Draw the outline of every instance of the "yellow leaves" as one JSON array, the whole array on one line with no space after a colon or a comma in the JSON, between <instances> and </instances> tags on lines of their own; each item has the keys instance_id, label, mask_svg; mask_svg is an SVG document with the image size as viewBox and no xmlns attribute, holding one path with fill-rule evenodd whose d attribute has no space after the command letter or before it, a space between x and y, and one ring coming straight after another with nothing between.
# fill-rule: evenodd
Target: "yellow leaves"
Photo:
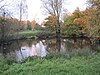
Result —
<instances>
[{"instance_id":1,"label":"yellow leaves","mask_svg":"<svg viewBox=\"0 0 100 75\"><path fill-rule=\"evenodd\" d=\"M76 24L85 25L86 23L85 19L81 18L78 18L74 19L74 21Z\"/></svg>"},{"instance_id":2,"label":"yellow leaves","mask_svg":"<svg viewBox=\"0 0 100 75\"><path fill-rule=\"evenodd\" d=\"M57 24L57 17L55 16L49 16L44 20L47 20L44 25L50 29L55 29L55 28Z\"/></svg>"}]
</instances>

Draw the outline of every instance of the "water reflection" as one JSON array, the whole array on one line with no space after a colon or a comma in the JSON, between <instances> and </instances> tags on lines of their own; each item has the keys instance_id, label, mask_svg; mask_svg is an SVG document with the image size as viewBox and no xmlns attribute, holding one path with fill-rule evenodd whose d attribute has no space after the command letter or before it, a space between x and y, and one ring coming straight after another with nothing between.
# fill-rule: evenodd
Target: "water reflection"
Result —
<instances>
[{"instance_id":1,"label":"water reflection","mask_svg":"<svg viewBox=\"0 0 100 75\"><path fill-rule=\"evenodd\" d=\"M22 45L20 50L15 51L17 60L19 62L21 62L26 58L30 56L34 56L45 57L47 54L47 49L46 51L47 46L45 40L41 40L43 41L33 41L30 47L27 43L24 42Z\"/></svg>"},{"instance_id":2,"label":"water reflection","mask_svg":"<svg viewBox=\"0 0 100 75\"><path fill-rule=\"evenodd\" d=\"M29 39L25 40L27 39L23 40L11 41L9 42L10 44L6 46L5 45L7 53L11 56L15 56L17 59L17 61L21 61L29 56L35 56L44 57L46 56L48 52L55 51L57 51L56 43L56 39L46 39L45 41L43 40L39 40ZM90 51L91 51L91 47L89 41L78 39L76 42L72 39L62 39L61 42L61 50L59 50L63 53L66 53L67 54L71 52L74 54L76 53L80 53L78 52L86 54L87 53ZM100 47L100 44L98 44L98 47Z\"/></svg>"}]
</instances>

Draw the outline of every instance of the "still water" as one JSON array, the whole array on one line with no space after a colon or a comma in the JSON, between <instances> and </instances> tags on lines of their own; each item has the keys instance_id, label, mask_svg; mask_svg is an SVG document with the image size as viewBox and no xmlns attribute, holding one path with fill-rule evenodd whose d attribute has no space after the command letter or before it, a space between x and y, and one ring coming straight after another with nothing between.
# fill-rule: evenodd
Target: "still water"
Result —
<instances>
[{"instance_id":1,"label":"still water","mask_svg":"<svg viewBox=\"0 0 100 75\"><path fill-rule=\"evenodd\" d=\"M15 56L15 57L19 63L20 62L21 62L26 58L30 56L34 56L45 57L49 52L50 51L55 51L56 49L56 40L55 39L47 40L40 40L29 39L25 40L20 40L12 41L8 44L10 45L6 45L5 48L6 51L8 56L13 56L11 57Z\"/></svg>"},{"instance_id":2,"label":"still water","mask_svg":"<svg viewBox=\"0 0 100 75\"><path fill-rule=\"evenodd\" d=\"M5 50L9 56L10 55L12 57L17 55L17 58L19 56L20 58L23 54L23 58L30 56L32 56L32 54L30 54L31 49L32 51L32 46L37 44L41 41L43 40L26 39L24 40L22 40L10 41L8 45L5 45ZM69 53L75 54L80 52L81 53L85 53L83 54L90 53L91 50L92 52L90 44L88 41L84 40L83 41L81 40L77 40L75 43L73 39L68 40L70 39L62 39L61 42L61 52L64 53L68 54ZM45 44L46 48L45 46L46 54L44 55L46 55L50 52L54 51L55 53L57 50L56 43L56 39L45 39ZM38 56L41 56L37 54L35 54ZM100 47L100 43L98 46ZM23 50L25 49L28 51Z\"/></svg>"}]
</instances>

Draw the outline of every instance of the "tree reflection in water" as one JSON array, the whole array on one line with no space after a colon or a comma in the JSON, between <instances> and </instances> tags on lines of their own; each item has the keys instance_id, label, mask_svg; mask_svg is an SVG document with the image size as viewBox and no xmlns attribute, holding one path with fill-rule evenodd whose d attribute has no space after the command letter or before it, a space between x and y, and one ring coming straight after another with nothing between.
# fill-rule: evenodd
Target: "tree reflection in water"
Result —
<instances>
[{"instance_id":1,"label":"tree reflection in water","mask_svg":"<svg viewBox=\"0 0 100 75\"><path fill-rule=\"evenodd\" d=\"M30 51L33 49L31 48L36 46L35 45L39 43L41 40L28 39L26 40L19 40L18 43L15 41L11 41L9 45L6 46L7 51L7 55L11 55L9 56L13 57L11 56L16 57L16 55L17 55L18 59L20 56L20 60L17 61L21 61L24 57L25 58L29 56L41 56L39 54L41 53L36 52L35 54L31 55L29 54L33 52L34 54L34 51ZM61 51L60 52L64 53L75 52L73 53L78 52L76 53L83 52L81 51L88 53L85 51L87 51L91 50L90 46L87 40L86 42L85 39L82 43L83 48L80 47L80 44L81 40L76 40L78 41L74 43L74 40L72 39L62 39L61 44ZM46 41L46 51L48 52L52 52L52 51L56 52L57 50L56 43L56 39L46 39L45 43ZM20 52L21 49L22 55ZM18 54L14 54L17 53L18 53Z\"/></svg>"}]
</instances>

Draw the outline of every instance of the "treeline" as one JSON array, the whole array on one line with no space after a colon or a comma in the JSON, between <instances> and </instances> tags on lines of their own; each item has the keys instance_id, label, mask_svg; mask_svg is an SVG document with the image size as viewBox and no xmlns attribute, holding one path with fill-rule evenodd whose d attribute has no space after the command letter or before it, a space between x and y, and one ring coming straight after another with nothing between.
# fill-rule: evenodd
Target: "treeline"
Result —
<instances>
[{"instance_id":1,"label":"treeline","mask_svg":"<svg viewBox=\"0 0 100 75\"><path fill-rule=\"evenodd\" d=\"M5 24L5 27L8 26L10 27L9 30L18 31L23 30L27 30L38 29L40 25L38 23L37 24L35 20L31 21L27 20L28 21L24 20L20 21L18 19L14 18L5 18L1 16L0 17L0 26L2 26L2 24Z\"/></svg>"},{"instance_id":2,"label":"treeline","mask_svg":"<svg viewBox=\"0 0 100 75\"><path fill-rule=\"evenodd\" d=\"M84 35L92 37L90 36L100 36L100 1L98 0L88 0L87 2L88 4L88 8L87 6L86 10L82 11L78 8L72 13L68 13L65 15L63 20L64 22L61 21L60 23L61 27L61 33L63 33L67 35L68 36L76 35L79 36L80 34L84 34ZM54 16L48 16L45 20L47 21L44 23L45 27L51 30L55 31L56 25L55 27L56 23L56 18L58 17Z\"/></svg>"}]
</instances>

